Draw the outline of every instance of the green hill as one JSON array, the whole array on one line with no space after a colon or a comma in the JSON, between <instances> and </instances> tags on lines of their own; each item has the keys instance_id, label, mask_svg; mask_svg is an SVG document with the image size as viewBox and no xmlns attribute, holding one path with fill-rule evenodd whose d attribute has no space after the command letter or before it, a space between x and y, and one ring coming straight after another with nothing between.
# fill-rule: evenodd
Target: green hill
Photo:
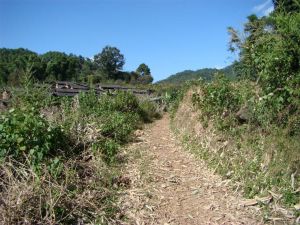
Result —
<instances>
[{"instance_id":1,"label":"green hill","mask_svg":"<svg viewBox=\"0 0 300 225\"><path fill-rule=\"evenodd\" d=\"M174 74L163 80L157 82L157 84L164 84L168 83L175 84L179 84L189 80L196 80L200 78L202 78L205 80L209 81L213 78L214 74L218 72L223 73L228 77L232 79L234 79L236 76L234 69L234 65L230 65L222 69L208 68L200 69L195 71L191 70L187 70Z\"/></svg>"}]
</instances>

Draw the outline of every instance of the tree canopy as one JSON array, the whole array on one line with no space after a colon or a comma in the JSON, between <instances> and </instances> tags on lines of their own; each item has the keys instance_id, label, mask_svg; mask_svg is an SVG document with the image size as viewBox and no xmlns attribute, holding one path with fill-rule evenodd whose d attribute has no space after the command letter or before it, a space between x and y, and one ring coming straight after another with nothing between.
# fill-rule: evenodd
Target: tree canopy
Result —
<instances>
[{"instance_id":1,"label":"tree canopy","mask_svg":"<svg viewBox=\"0 0 300 225\"><path fill-rule=\"evenodd\" d=\"M182 71L170 76L167 78L158 82L160 84L184 84L186 81L202 79L206 81L211 81L216 73L221 73L225 75L226 77L231 78L235 78L235 74L234 67L236 66L235 63L222 69L208 68L200 69L195 71L189 70Z\"/></svg>"},{"instance_id":2,"label":"tree canopy","mask_svg":"<svg viewBox=\"0 0 300 225\"><path fill-rule=\"evenodd\" d=\"M108 46L104 47L101 53L95 55L94 57L94 61L98 68L109 78L114 79L118 71L122 70L123 66L125 63L125 59L123 54L121 54L120 50L115 47Z\"/></svg>"},{"instance_id":3,"label":"tree canopy","mask_svg":"<svg viewBox=\"0 0 300 225\"><path fill-rule=\"evenodd\" d=\"M153 78L151 74L150 68L144 63L142 63L142 65L141 63L137 69L136 70L137 75L138 73L138 77L137 79L138 83L145 84L149 84L153 82Z\"/></svg>"},{"instance_id":4,"label":"tree canopy","mask_svg":"<svg viewBox=\"0 0 300 225\"><path fill-rule=\"evenodd\" d=\"M300 12L297 7L300 5L299 0L292 1L288 0L278 0L274 1L275 7L275 12L268 16L259 18L255 16L248 17L248 21L244 27L244 35L237 35L237 31L234 32L230 31L231 37L231 43L238 51L240 56L238 70L239 74L256 82L265 94L271 94L276 101L277 106L277 110L284 108L287 104L292 109L293 101L299 97L300 71L300 46L299 42L300 38Z\"/></svg>"},{"instance_id":5,"label":"tree canopy","mask_svg":"<svg viewBox=\"0 0 300 225\"><path fill-rule=\"evenodd\" d=\"M136 71L136 72L142 76L147 75L151 75L150 69L145 63L141 63L143 64L140 64Z\"/></svg>"},{"instance_id":6,"label":"tree canopy","mask_svg":"<svg viewBox=\"0 0 300 225\"><path fill-rule=\"evenodd\" d=\"M49 82L57 80L83 82L95 83L104 82L119 82L135 84L142 83L151 83L153 79L150 73L150 69L146 64L142 64L138 72L131 72L121 71L125 62L123 54L115 47L106 46L101 53L95 55L94 60L81 56L55 51L50 51L44 54L38 54L32 51L23 48L15 49L0 48L0 86L9 85L18 85L25 71L30 69L34 79L40 82Z\"/></svg>"},{"instance_id":7,"label":"tree canopy","mask_svg":"<svg viewBox=\"0 0 300 225\"><path fill-rule=\"evenodd\" d=\"M298 0L273 0L274 8L275 8L275 12L292 13L299 13L300 11L300 1Z\"/></svg>"}]
</instances>

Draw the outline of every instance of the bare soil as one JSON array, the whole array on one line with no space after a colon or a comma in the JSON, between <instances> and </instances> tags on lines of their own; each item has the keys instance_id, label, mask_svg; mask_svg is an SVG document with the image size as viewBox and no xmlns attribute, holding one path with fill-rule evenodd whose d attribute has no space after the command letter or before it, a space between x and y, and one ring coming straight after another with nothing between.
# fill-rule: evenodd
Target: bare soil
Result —
<instances>
[{"instance_id":1,"label":"bare soil","mask_svg":"<svg viewBox=\"0 0 300 225\"><path fill-rule=\"evenodd\" d=\"M130 187L124 190L119 203L123 216L121 224L134 224L138 225L147 224L158 224L169 225L178 224L182 225L207 224L263 224L255 208L243 207L243 200L238 192L234 192L230 187L227 180L223 180L206 167L205 163L196 158L190 153L184 150L179 142L171 132L169 126L169 117L165 115L162 119L150 125L143 131L137 131L138 141L130 145L126 150L129 157L127 167L124 172L125 176L131 180Z\"/></svg>"}]
</instances>

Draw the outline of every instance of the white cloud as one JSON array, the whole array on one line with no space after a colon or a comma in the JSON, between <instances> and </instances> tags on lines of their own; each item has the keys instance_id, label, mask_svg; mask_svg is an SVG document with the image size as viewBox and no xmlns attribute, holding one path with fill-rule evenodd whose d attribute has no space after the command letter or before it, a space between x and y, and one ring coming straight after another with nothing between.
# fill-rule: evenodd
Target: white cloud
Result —
<instances>
[{"instance_id":1,"label":"white cloud","mask_svg":"<svg viewBox=\"0 0 300 225\"><path fill-rule=\"evenodd\" d=\"M274 8L275 7L271 6L269 7L263 11L263 15L266 16L268 16L272 11L273 13Z\"/></svg>"},{"instance_id":2,"label":"white cloud","mask_svg":"<svg viewBox=\"0 0 300 225\"><path fill-rule=\"evenodd\" d=\"M224 68L224 66L219 65L215 65L214 67L215 69L219 69L219 70Z\"/></svg>"},{"instance_id":3,"label":"white cloud","mask_svg":"<svg viewBox=\"0 0 300 225\"><path fill-rule=\"evenodd\" d=\"M257 5L253 8L253 12L258 14L262 14L261 13L265 15L267 15L273 10L272 1L273 0L267 0L262 3L258 5Z\"/></svg>"}]
</instances>

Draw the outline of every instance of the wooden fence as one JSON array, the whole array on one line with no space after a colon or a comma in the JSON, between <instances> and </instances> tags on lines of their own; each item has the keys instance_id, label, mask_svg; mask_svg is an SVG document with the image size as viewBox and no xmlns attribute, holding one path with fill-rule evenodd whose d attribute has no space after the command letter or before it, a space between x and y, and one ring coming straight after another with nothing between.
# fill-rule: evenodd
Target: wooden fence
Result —
<instances>
[{"instance_id":1,"label":"wooden fence","mask_svg":"<svg viewBox=\"0 0 300 225\"><path fill-rule=\"evenodd\" d=\"M51 94L55 96L68 96L72 97L82 92L87 92L91 90L94 90L96 94L100 95L103 94L113 94L117 91L124 91L133 93L135 95L150 97L151 96L153 92L152 90L148 90L140 89L133 87L126 87L118 85L102 85L100 84L93 88L89 88L88 85L69 82L55 82L51 87Z\"/></svg>"}]
</instances>

